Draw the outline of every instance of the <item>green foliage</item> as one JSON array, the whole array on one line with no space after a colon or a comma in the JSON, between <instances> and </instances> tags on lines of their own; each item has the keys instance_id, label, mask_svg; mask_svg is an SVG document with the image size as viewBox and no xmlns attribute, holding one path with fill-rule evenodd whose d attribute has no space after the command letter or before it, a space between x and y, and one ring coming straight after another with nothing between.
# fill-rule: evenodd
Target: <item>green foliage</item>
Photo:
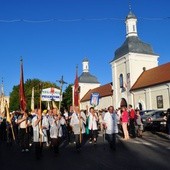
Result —
<instances>
[{"instance_id":1,"label":"green foliage","mask_svg":"<svg viewBox=\"0 0 170 170\"><path fill-rule=\"evenodd\" d=\"M67 88L66 86L65 92L63 92L63 100L61 104L62 107L68 109L69 109L69 108L72 104L72 84L69 84Z\"/></svg>"},{"instance_id":2,"label":"green foliage","mask_svg":"<svg viewBox=\"0 0 170 170\"><path fill-rule=\"evenodd\" d=\"M19 86L13 86L13 89L11 93L10 94L10 111L19 110Z\"/></svg>"},{"instance_id":3,"label":"green foliage","mask_svg":"<svg viewBox=\"0 0 170 170\"><path fill-rule=\"evenodd\" d=\"M25 97L26 95L27 107L28 111L32 110L31 109L31 103L32 89L34 86L34 101L35 107L39 107L40 95L41 88L48 88L51 87L60 88L54 84L56 83L46 82L44 82L38 79L27 79L25 83L24 82ZM19 99L19 85L13 87L13 90L10 94L10 111L17 110L21 109L20 108ZM46 102L42 102L42 109L45 109L46 107ZM41 87L40 88L40 83L41 85Z\"/></svg>"}]
</instances>

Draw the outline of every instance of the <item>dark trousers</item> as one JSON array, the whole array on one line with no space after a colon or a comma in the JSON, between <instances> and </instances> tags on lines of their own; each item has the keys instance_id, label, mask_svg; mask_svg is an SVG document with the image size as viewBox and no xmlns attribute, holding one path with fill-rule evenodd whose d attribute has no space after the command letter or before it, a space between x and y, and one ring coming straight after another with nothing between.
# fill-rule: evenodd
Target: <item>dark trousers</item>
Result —
<instances>
[{"instance_id":1,"label":"dark trousers","mask_svg":"<svg viewBox=\"0 0 170 170\"><path fill-rule=\"evenodd\" d=\"M41 159L40 158L42 155L43 146L43 142L34 142L35 148L35 155L37 159Z\"/></svg>"},{"instance_id":2,"label":"dark trousers","mask_svg":"<svg viewBox=\"0 0 170 170\"><path fill-rule=\"evenodd\" d=\"M26 128L20 128L19 131L19 138L21 149L28 149L29 147L29 135L27 131L26 132Z\"/></svg>"},{"instance_id":3,"label":"dark trousers","mask_svg":"<svg viewBox=\"0 0 170 170\"><path fill-rule=\"evenodd\" d=\"M6 126L6 122L4 119L3 121L0 125L0 141L6 141L7 139Z\"/></svg>"},{"instance_id":4,"label":"dark trousers","mask_svg":"<svg viewBox=\"0 0 170 170\"><path fill-rule=\"evenodd\" d=\"M108 142L110 146L110 148L115 150L116 148L116 134L115 133L113 134L106 134L106 139Z\"/></svg>"},{"instance_id":5,"label":"dark trousers","mask_svg":"<svg viewBox=\"0 0 170 170\"><path fill-rule=\"evenodd\" d=\"M11 126L9 124L7 127L7 133L6 131L7 135L7 144L10 144L11 146L13 139Z\"/></svg>"},{"instance_id":6,"label":"dark trousers","mask_svg":"<svg viewBox=\"0 0 170 170\"><path fill-rule=\"evenodd\" d=\"M47 140L49 144L51 141L50 134L50 130L46 130L47 134Z\"/></svg>"},{"instance_id":7,"label":"dark trousers","mask_svg":"<svg viewBox=\"0 0 170 170\"><path fill-rule=\"evenodd\" d=\"M80 139L80 134L75 134L76 148L76 149L80 149L81 148L81 144L83 139L83 134L81 134L81 142Z\"/></svg>"},{"instance_id":8,"label":"dark trousers","mask_svg":"<svg viewBox=\"0 0 170 170\"><path fill-rule=\"evenodd\" d=\"M54 153L58 153L59 149L59 138L51 138L51 143Z\"/></svg>"},{"instance_id":9,"label":"dark trousers","mask_svg":"<svg viewBox=\"0 0 170 170\"><path fill-rule=\"evenodd\" d=\"M130 119L130 120L129 124L130 122L129 129L130 127L129 132L132 136L132 137L136 137L135 128L135 124L134 119Z\"/></svg>"},{"instance_id":10,"label":"dark trousers","mask_svg":"<svg viewBox=\"0 0 170 170\"><path fill-rule=\"evenodd\" d=\"M97 130L90 130L89 133L90 131L89 135L91 140L94 140L94 137L97 141Z\"/></svg>"}]
</instances>

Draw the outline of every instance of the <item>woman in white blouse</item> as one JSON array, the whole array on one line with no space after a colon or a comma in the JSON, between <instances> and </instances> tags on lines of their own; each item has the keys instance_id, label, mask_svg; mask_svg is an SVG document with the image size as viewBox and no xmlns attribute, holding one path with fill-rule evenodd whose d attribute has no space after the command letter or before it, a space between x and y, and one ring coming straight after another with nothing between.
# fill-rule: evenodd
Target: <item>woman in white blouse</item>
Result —
<instances>
[{"instance_id":1,"label":"woman in white blouse","mask_svg":"<svg viewBox=\"0 0 170 170\"><path fill-rule=\"evenodd\" d=\"M92 143L93 140L94 144L96 144L97 138L97 134L98 128L97 124L98 118L97 114L94 109L94 107L90 107L89 112L88 116L89 114L89 122L88 127L90 131L90 139L89 143Z\"/></svg>"}]
</instances>

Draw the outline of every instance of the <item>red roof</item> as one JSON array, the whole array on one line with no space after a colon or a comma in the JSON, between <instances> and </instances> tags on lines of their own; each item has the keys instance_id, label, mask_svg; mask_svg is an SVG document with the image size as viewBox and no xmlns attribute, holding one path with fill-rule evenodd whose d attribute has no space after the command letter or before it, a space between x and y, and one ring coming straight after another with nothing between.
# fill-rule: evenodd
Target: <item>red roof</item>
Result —
<instances>
[{"instance_id":1,"label":"red roof","mask_svg":"<svg viewBox=\"0 0 170 170\"><path fill-rule=\"evenodd\" d=\"M170 82L170 62L165 64L164 64L154 68L144 71L143 72L139 77L132 87L130 91L140 89L148 87L157 85Z\"/></svg>"},{"instance_id":2,"label":"red roof","mask_svg":"<svg viewBox=\"0 0 170 170\"><path fill-rule=\"evenodd\" d=\"M81 100L81 102L87 101L90 100L91 94L94 93L99 93L101 99L101 97L104 97L113 95L112 87L112 83L108 83L108 84L95 88L88 91Z\"/></svg>"}]
</instances>

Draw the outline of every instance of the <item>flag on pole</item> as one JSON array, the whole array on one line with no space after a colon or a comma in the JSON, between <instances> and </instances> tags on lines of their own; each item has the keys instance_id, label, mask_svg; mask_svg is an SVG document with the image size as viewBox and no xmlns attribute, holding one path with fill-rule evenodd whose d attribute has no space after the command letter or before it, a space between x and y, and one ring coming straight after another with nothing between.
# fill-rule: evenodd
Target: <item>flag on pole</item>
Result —
<instances>
[{"instance_id":1,"label":"flag on pole","mask_svg":"<svg viewBox=\"0 0 170 170\"><path fill-rule=\"evenodd\" d=\"M26 110L26 104L27 106L26 101L24 89L24 82L23 67L23 60L21 59L20 74L20 80L19 93L20 107L21 110L24 111Z\"/></svg>"},{"instance_id":2,"label":"flag on pole","mask_svg":"<svg viewBox=\"0 0 170 170\"><path fill-rule=\"evenodd\" d=\"M52 108L54 109L58 108L57 109L59 108L57 107L55 102L53 100L52 103Z\"/></svg>"},{"instance_id":3,"label":"flag on pole","mask_svg":"<svg viewBox=\"0 0 170 170\"><path fill-rule=\"evenodd\" d=\"M78 67L76 67L76 75L74 83L74 106L79 106L79 88L78 75Z\"/></svg>"},{"instance_id":4,"label":"flag on pole","mask_svg":"<svg viewBox=\"0 0 170 170\"><path fill-rule=\"evenodd\" d=\"M0 96L0 113L3 114L5 113L5 105L4 94L3 81L2 79L1 89Z\"/></svg>"},{"instance_id":5,"label":"flag on pole","mask_svg":"<svg viewBox=\"0 0 170 170\"><path fill-rule=\"evenodd\" d=\"M31 104L31 110L34 111L34 88L33 86L32 91Z\"/></svg>"},{"instance_id":6,"label":"flag on pole","mask_svg":"<svg viewBox=\"0 0 170 170\"><path fill-rule=\"evenodd\" d=\"M47 101L47 110L50 110L50 103L51 102Z\"/></svg>"},{"instance_id":7,"label":"flag on pole","mask_svg":"<svg viewBox=\"0 0 170 170\"><path fill-rule=\"evenodd\" d=\"M9 109L7 102L7 100L5 105L6 111L6 121L11 124L11 120L10 116Z\"/></svg>"}]
</instances>

